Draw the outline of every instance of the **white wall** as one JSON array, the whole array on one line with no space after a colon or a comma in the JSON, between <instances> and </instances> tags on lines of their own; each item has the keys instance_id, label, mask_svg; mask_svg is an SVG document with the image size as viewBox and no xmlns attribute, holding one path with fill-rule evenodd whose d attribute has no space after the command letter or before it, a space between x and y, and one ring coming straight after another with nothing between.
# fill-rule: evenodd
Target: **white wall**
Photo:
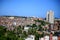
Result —
<instances>
[{"instance_id":1,"label":"white wall","mask_svg":"<svg viewBox=\"0 0 60 40\"><path fill-rule=\"evenodd\" d=\"M39 40L44 40L44 38L39 38Z\"/></svg>"},{"instance_id":2,"label":"white wall","mask_svg":"<svg viewBox=\"0 0 60 40\"><path fill-rule=\"evenodd\" d=\"M24 40L35 40L35 36L34 35L30 35Z\"/></svg>"},{"instance_id":3,"label":"white wall","mask_svg":"<svg viewBox=\"0 0 60 40\"><path fill-rule=\"evenodd\" d=\"M49 40L49 36L45 36L44 39L45 40Z\"/></svg>"},{"instance_id":4,"label":"white wall","mask_svg":"<svg viewBox=\"0 0 60 40\"><path fill-rule=\"evenodd\" d=\"M28 32L28 29L31 27L24 27L24 31Z\"/></svg>"},{"instance_id":5,"label":"white wall","mask_svg":"<svg viewBox=\"0 0 60 40\"><path fill-rule=\"evenodd\" d=\"M49 40L49 36L46 36L42 38L39 38L39 40ZM53 36L52 39L53 40L58 40L58 37L57 36Z\"/></svg>"},{"instance_id":6,"label":"white wall","mask_svg":"<svg viewBox=\"0 0 60 40\"><path fill-rule=\"evenodd\" d=\"M57 36L53 36L53 40L58 40L58 37Z\"/></svg>"}]
</instances>

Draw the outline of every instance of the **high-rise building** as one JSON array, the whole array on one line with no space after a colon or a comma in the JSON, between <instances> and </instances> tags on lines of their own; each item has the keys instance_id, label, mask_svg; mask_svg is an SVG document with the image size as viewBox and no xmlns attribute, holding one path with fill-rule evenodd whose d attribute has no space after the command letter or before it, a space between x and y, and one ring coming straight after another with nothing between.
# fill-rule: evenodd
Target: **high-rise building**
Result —
<instances>
[{"instance_id":1,"label":"high-rise building","mask_svg":"<svg viewBox=\"0 0 60 40\"><path fill-rule=\"evenodd\" d=\"M47 16L46 19L49 23L54 24L54 12L51 10L47 12Z\"/></svg>"},{"instance_id":2,"label":"high-rise building","mask_svg":"<svg viewBox=\"0 0 60 40\"><path fill-rule=\"evenodd\" d=\"M54 12L51 10L47 12L47 16L46 19L51 25L50 24L50 29L53 30L54 18Z\"/></svg>"}]
</instances>

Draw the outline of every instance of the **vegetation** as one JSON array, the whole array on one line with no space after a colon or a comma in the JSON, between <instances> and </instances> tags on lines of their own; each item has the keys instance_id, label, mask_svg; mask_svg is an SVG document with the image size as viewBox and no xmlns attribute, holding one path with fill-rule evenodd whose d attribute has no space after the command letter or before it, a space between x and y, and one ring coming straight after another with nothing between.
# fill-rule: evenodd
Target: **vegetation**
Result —
<instances>
[{"instance_id":1,"label":"vegetation","mask_svg":"<svg viewBox=\"0 0 60 40\"><path fill-rule=\"evenodd\" d=\"M21 38L19 37L18 32L22 30L17 29L19 30L16 35L15 30L11 31L7 30L6 29L4 26L0 26L0 40L20 40L18 39L23 40L22 35ZM22 34L22 33L21 32L21 34Z\"/></svg>"},{"instance_id":2,"label":"vegetation","mask_svg":"<svg viewBox=\"0 0 60 40\"><path fill-rule=\"evenodd\" d=\"M11 30L9 31L9 30L6 30L6 28L4 26L0 26L0 40L25 40L26 37L28 37L28 35L35 35L35 40L39 40L39 38L43 37L44 35L43 31L45 30L42 28L42 26L46 25L46 22L43 21L42 20L35 20L35 22L40 22L41 24L37 26L36 24L32 24L32 25L26 25L30 27L27 33L26 31L24 31L24 27L21 27L22 26L14 27L15 29L12 31ZM42 32L42 34L39 34L38 32L35 31L41 31ZM30 26L31 26L31 27Z\"/></svg>"}]
</instances>

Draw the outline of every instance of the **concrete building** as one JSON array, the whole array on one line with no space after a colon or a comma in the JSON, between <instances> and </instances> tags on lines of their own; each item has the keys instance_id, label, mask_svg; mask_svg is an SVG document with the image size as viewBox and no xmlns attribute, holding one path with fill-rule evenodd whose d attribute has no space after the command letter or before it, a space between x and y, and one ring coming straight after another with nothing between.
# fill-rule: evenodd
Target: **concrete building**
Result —
<instances>
[{"instance_id":1,"label":"concrete building","mask_svg":"<svg viewBox=\"0 0 60 40\"><path fill-rule=\"evenodd\" d=\"M60 37L54 36L52 36L52 39L48 39L51 37L48 36L46 36L42 38L39 38L39 40L60 40Z\"/></svg>"},{"instance_id":2,"label":"concrete building","mask_svg":"<svg viewBox=\"0 0 60 40\"><path fill-rule=\"evenodd\" d=\"M58 40L58 37L57 36L53 36L52 40Z\"/></svg>"},{"instance_id":3,"label":"concrete building","mask_svg":"<svg viewBox=\"0 0 60 40\"><path fill-rule=\"evenodd\" d=\"M51 26L51 30L53 30L54 18L54 12L51 10L47 12L46 22L47 21L51 24L50 28Z\"/></svg>"},{"instance_id":4,"label":"concrete building","mask_svg":"<svg viewBox=\"0 0 60 40\"><path fill-rule=\"evenodd\" d=\"M28 32L28 29L31 27L24 27L24 31Z\"/></svg>"},{"instance_id":5,"label":"concrete building","mask_svg":"<svg viewBox=\"0 0 60 40\"><path fill-rule=\"evenodd\" d=\"M60 30L60 19L55 19L54 24L54 30Z\"/></svg>"},{"instance_id":6,"label":"concrete building","mask_svg":"<svg viewBox=\"0 0 60 40\"><path fill-rule=\"evenodd\" d=\"M44 38L39 38L39 40L44 40Z\"/></svg>"},{"instance_id":7,"label":"concrete building","mask_svg":"<svg viewBox=\"0 0 60 40\"><path fill-rule=\"evenodd\" d=\"M51 23L53 24L54 22L54 12L51 10L47 12L47 15L46 20Z\"/></svg>"},{"instance_id":8,"label":"concrete building","mask_svg":"<svg viewBox=\"0 0 60 40\"><path fill-rule=\"evenodd\" d=\"M35 36L34 35L30 35L24 40L35 40Z\"/></svg>"},{"instance_id":9,"label":"concrete building","mask_svg":"<svg viewBox=\"0 0 60 40\"><path fill-rule=\"evenodd\" d=\"M8 17L4 16L3 16L1 17L0 18L0 25L7 27L8 31L9 30L13 29L11 28L15 26L18 27L20 24L21 27L29 25L35 24L35 21L33 21L41 18L28 17L14 17L14 16L12 17L8 16L10 17L6 16ZM39 24L38 22L37 25Z\"/></svg>"}]
</instances>

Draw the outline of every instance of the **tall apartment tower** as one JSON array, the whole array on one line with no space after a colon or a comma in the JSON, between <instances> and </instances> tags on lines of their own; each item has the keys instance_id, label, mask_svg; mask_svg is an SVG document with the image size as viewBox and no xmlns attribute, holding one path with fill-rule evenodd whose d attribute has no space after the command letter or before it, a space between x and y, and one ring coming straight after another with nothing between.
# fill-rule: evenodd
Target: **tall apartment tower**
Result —
<instances>
[{"instance_id":1,"label":"tall apartment tower","mask_svg":"<svg viewBox=\"0 0 60 40\"><path fill-rule=\"evenodd\" d=\"M49 23L54 24L54 12L51 10L47 12L47 16L46 19Z\"/></svg>"},{"instance_id":2,"label":"tall apartment tower","mask_svg":"<svg viewBox=\"0 0 60 40\"><path fill-rule=\"evenodd\" d=\"M54 18L54 12L51 10L47 12L47 16L46 19L51 25L50 26L51 30L53 30Z\"/></svg>"}]
</instances>

